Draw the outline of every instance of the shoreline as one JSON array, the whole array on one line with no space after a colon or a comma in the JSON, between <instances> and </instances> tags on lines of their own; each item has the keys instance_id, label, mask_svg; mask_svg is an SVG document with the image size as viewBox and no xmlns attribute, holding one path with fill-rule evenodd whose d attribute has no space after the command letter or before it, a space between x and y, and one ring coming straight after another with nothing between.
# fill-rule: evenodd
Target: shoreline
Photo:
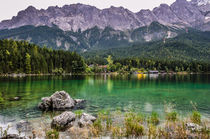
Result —
<instances>
[{"instance_id":1,"label":"shoreline","mask_svg":"<svg viewBox=\"0 0 210 139\"><path fill-rule=\"evenodd\" d=\"M76 73L78 74L74 73L70 73L60 74L59 75L50 73L40 74L29 74L21 73L15 74L17 73L7 74L0 74L0 77L21 77L32 76L30 77L35 76L66 76L81 75L85 75L83 76L90 75L133 75L129 73L125 74L122 74L114 72L109 72L111 73ZM150 75L193 75L200 74L198 75L203 74L210 74L209 72L201 73L203 72L197 73L192 73L194 72L189 73L185 72L172 72L166 73L168 72L165 72L156 74L142 73L137 73L139 74L133 73L135 75L141 74Z\"/></svg>"},{"instance_id":2,"label":"shoreline","mask_svg":"<svg viewBox=\"0 0 210 139\"><path fill-rule=\"evenodd\" d=\"M117 111L110 112L105 110L102 110L98 112L96 121L94 123L84 127L80 127L76 124L68 128L64 131L60 131L57 129L53 129L51 126L52 117L45 116L43 115L40 117L25 120L17 121L13 122L15 123L10 123L13 126L8 130L8 134L18 134L18 132L15 128L17 124L26 123L25 127L31 127L28 131L24 132L24 131L20 134L27 137L36 135L35 136L41 139L47 137L49 131L54 131L59 134L59 138L65 139L69 137L75 138L97 138L97 137L101 138L105 137L114 138L128 138L132 137L137 138L151 137L154 138L159 136L167 138L167 137L174 138L179 138L184 135L189 137L197 137L195 136L204 137L209 137L210 133L210 123L209 119L204 118L200 116L193 112L189 115L184 117L178 113L174 111L169 112L165 112L165 117L162 121L159 116L159 115L154 112L147 115L130 111L125 112ZM4 125L4 129L5 131L9 123ZM79 118L81 114L76 114L76 117ZM78 113L80 111L73 111L74 113ZM182 132L178 132L181 130Z\"/></svg>"}]
</instances>

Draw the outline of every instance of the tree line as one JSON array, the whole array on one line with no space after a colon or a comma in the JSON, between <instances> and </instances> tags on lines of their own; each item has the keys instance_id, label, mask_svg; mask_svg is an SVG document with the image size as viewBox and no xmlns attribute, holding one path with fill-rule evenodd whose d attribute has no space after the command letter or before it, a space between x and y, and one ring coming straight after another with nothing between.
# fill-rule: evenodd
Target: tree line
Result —
<instances>
[{"instance_id":1,"label":"tree line","mask_svg":"<svg viewBox=\"0 0 210 139\"><path fill-rule=\"evenodd\" d=\"M63 73L63 72L68 73L77 73L84 72L86 67L85 64L84 60L81 56L74 52L65 51L61 50L55 50L49 49L45 47L41 48L34 44L31 44L26 41L17 41L5 39L6 40L0 40L0 74L11 73L22 73L33 74L48 73L52 73L56 72Z\"/></svg>"},{"instance_id":2,"label":"tree line","mask_svg":"<svg viewBox=\"0 0 210 139\"><path fill-rule=\"evenodd\" d=\"M134 68L142 69L140 68L142 68L146 70L155 70L169 72L171 71L176 72L181 72L185 71L190 72L209 72L210 70L210 64L208 63L197 61L189 61L171 60L167 60L169 59L163 60L148 59L138 58L126 58L124 59L119 59L114 61L115 65L119 65L120 64L123 66L128 66L129 69Z\"/></svg>"},{"instance_id":3,"label":"tree line","mask_svg":"<svg viewBox=\"0 0 210 139\"><path fill-rule=\"evenodd\" d=\"M0 74L13 73L41 74L42 73L53 73L57 74L68 73L101 72L120 72L122 73L127 72L142 71L155 70L167 72L173 71L174 72L181 72L185 71L190 72L210 72L210 63L206 62L197 61L175 60L165 59L143 58L134 57L128 58L113 58L110 54L107 58L97 57L93 57L91 60L89 59L84 60L81 56L74 52L65 51L61 50L55 50L49 49L45 47L41 48L34 44L31 44L26 41L17 41L5 39L6 40L0 40ZM87 66L85 65L94 65L93 67ZM99 65L106 65L106 67L102 66Z\"/></svg>"},{"instance_id":4,"label":"tree line","mask_svg":"<svg viewBox=\"0 0 210 139\"><path fill-rule=\"evenodd\" d=\"M93 72L105 72L106 69L106 72L123 72L121 73L127 72L144 71L152 70L156 70L166 72L209 72L210 70L210 63L206 62L196 61L189 61L171 60L167 59L163 60L162 59L136 58L111 58L113 57L109 55L108 57L100 60L98 59L94 60L93 58L90 62L90 60L87 60L88 65L98 65L102 64L107 65L107 68L105 69L100 66L94 66L92 69ZM100 64L96 63L99 62Z\"/></svg>"}]
</instances>

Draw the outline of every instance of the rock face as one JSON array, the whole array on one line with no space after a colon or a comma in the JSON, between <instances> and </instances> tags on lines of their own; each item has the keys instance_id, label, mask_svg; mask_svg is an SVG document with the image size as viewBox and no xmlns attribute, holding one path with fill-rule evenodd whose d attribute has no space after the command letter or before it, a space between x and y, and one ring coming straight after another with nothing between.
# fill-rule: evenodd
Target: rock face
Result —
<instances>
[{"instance_id":1,"label":"rock face","mask_svg":"<svg viewBox=\"0 0 210 139\"><path fill-rule=\"evenodd\" d=\"M148 10L140 10L140 12L136 13L137 16L140 21L141 21L146 25L148 25L155 21L158 21L158 19L152 11Z\"/></svg>"},{"instance_id":2,"label":"rock face","mask_svg":"<svg viewBox=\"0 0 210 139\"><path fill-rule=\"evenodd\" d=\"M162 4L158 7L153 9L153 12L157 18L160 22L161 23L171 23L169 24L176 23L181 22L181 21L177 15L172 11L171 7L166 4Z\"/></svg>"},{"instance_id":3,"label":"rock face","mask_svg":"<svg viewBox=\"0 0 210 139\"><path fill-rule=\"evenodd\" d=\"M199 27L200 30L205 31L210 31L210 0L192 0L191 3L193 5L199 9L199 10L205 18L204 20L204 24Z\"/></svg>"},{"instance_id":4,"label":"rock face","mask_svg":"<svg viewBox=\"0 0 210 139\"><path fill-rule=\"evenodd\" d=\"M79 126L82 127L93 124L93 123L96 119L97 118L89 114L83 113L79 121L78 122Z\"/></svg>"},{"instance_id":5,"label":"rock face","mask_svg":"<svg viewBox=\"0 0 210 139\"><path fill-rule=\"evenodd\" d=\"M76 100L72 99L68 93L64 91L59 91L55 92L52 96L48 97L46 97L42 98L42 102L37 106L42 110L59 110L72 109L78 105L81 105L79 104L84 103L85 100L77 99Z\"/></svg>"},{"instance_id":6,"label":"rock face","mask_svg":"<svg viewBox=\"0 0 210 139\"><path fill-rule=\"evenodd\" d=\"M66 5L62 7L50 7L45 10L43 9L39 10L34 7L30 6L26 9L18 13L18 15L9 20L2 21L0 24L0 29L16 28L21 26L28 25L40 26L41 25L51 26L56 25L61 29L66 31L72 30L77 31L78 29L85 30L89 28L96 26L103 29L108 26L118 30L122 30L133 29L144 26L148 25L153 22L157 21L161 23L183 25L193 27L202 26L205 20L206 12L203 14L203 10L199 10L201 5L203 7L210 4L209 0L194 0L190 1L184 0L177 0L170 6L162 3L159 7L153 9L152 11L148 10L141 10L140 12L134 13L122 7L112 7L105 9L101 10L93 6L78 4ZM208 9L209 6L207 6L206 8Z\"/></svg>"},{"instance_id":7,"label":"rock face","mask_svg":"<svg viewBox=\"0 0 210 139\"><path fill-rule=\"evenodd\" d=\"M59 130L65 130L65 129L73 126L73 122L75 121L76 117L76 115L74 113L70 112L63 112L62 114L55 117L53 119L51 123L51 127Z\"/></svg>"},{"instance_id":8,"label":"rock face","mask_svg":"<svg viewBox=\"0 0 210 139\"><path fill-rule=\"evenodd\" d=\"M185 0L178 0L172 4L171 7L171 8L173 11L180 19L188 24L190 24L194 27L197 26L202 25L204 21L204 17L197 7L193 5Z\"/></svg>"},{"instance_id":9,"label":"rock face","mask_svg":"<svg viewBox=\"0 0 210 139\"><path fill-rule=\"evenodd\" d=\"M191 0L191 2L192 4L200 6L210 4L210 0Z\"/></svg>"}]
</instances>

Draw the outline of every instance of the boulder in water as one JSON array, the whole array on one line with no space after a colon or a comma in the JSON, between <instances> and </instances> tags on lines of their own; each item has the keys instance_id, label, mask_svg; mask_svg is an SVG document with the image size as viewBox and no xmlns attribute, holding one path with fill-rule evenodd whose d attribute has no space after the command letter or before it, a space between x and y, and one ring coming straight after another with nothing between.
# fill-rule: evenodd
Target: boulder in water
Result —
<instances>
[{"instance_id":1,"label":"boulder in water","mask_svg":"<svg viewBox=\"0 0 210 139\"><path fill-rule=\"evenodd\" d=\"M74 113L66 111L67 112L64 112L61 114L53 118L52 122L51 123L51 127L56 129L59 130L64 130L68 128L73 126L73 122L75 121L76 117L76 115Z\"/></svg>"},{"instance_id":2,"label":"boulder in water","mask_svg":"<svg viewBox=\"0 0 210 139\"><path fill-rule=\"evenodd\" d=\"M69 94L64 91L58 91L54 93L51 97L52 108L55 109L70 109L74 107L75 105L75 101L71 98Z\"/></svg>"},{"instance_id":3,"label":"boulder in water","mask_svg":"<svg viewBox=\"0 0 210 139\"><path fill-rule=\"evenodd\" d=\"M93 123L96 119L97 118L89 114L85 113L83 113L81 117L82 118L80 118L78 123L80 127L82 127L93 124Z\"/></svg>"},{"instance_id":4,"label":"boulder in water","mask_svg":"<svg viewBox=\"0 0 210 139\"><path fill-rule=\"evenodd\" d=\"M50 97L46 97L42 98L42 102L37 106L42 110L60 110L71 109L78 108L82 107L79 105L84 104L85 100L79 99L72 99L68 93L64 91L58 91L56 92L52 95ZM77 107L78 106L80 107Z\"/></svg>"}]
</instances>

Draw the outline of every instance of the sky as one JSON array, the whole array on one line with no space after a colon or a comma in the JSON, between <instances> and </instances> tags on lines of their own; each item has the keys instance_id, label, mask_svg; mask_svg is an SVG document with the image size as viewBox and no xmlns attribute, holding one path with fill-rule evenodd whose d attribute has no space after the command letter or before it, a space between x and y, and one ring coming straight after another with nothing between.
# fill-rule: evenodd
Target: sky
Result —
<instances>
[{"instance_id":1,"label":"sky","mask_svg":"<svg viewBox=\"0 0 210 139\"><path fill-rule=\"evenodd\" d=\"M151 9L151 11L154 7L158 7L161 3L171 4L176 0L1 0L4 2L1 2L0 7L0 21L7 19L11 19L12 17L17 15L18 11L26 9L27 7L31 5L37 8L38 9L47 9L47 7L52 6L56 6L56 5L60 7L64 5L66 5L78 3L86 4L90 5L95 6L100 9L108 8L111 6L119 7L121 6L130 10L134 12L137 12L141 10L142 9Z\"/></svg>"}]
</instances>

